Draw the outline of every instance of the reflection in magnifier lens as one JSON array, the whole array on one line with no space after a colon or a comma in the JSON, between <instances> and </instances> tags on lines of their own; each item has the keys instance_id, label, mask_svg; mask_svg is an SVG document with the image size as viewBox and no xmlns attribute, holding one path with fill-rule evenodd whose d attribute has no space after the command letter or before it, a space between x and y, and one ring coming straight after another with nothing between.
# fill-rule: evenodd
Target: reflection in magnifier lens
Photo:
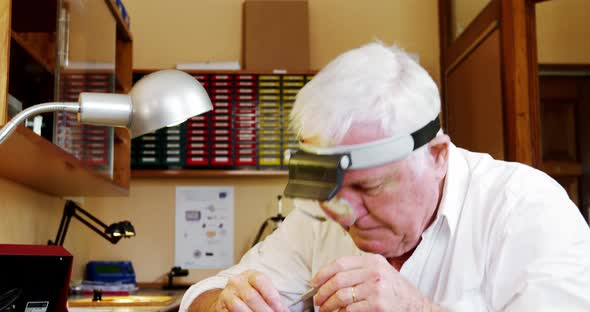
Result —
<instances>
[{"instance_id":1,"label":"reflection in magnifier lens","mask_svg":"<svg viewBox=\"0 0 590 312\"><path fill-rule=\"evenodd\" d=\"M323 206L330 211L338 216L338 218L347 219L352 218L351 223L355 223L354 222L356 218L352 207L349 202L345 199L337 196L328 201L323 201Z\"/></svg>"}]
</instances>

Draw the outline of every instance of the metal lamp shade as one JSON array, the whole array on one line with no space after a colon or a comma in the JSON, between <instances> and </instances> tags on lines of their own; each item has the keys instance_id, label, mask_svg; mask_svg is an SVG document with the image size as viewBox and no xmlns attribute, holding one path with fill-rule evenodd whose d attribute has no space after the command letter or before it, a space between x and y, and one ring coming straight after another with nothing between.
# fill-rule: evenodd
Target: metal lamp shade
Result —
<instances>
[{"instance_id":1,"label":"metal lamp shade","mask_svg":"<svg viewBox=\"0 0 590 312\"><path fill-rule=\"evenodd\" d=\"M188 74L177 70L163 70L147 75L136 83L129 94L131 98L132 108L132 112L128 126L130 130L132 139L137 137L164 127L181 123L192 117L214 109L206 91L196 79Z\"/></svg>"},{"instance_id":2,"label":"metal lamp shade","mask_svg":"<svg viewBox=\"0 0 590 312\"><path fill-rule=\"evenodd\" d=\"M167 126L178 124L188 119L213 109L211 102L206 91L196 79L186 73L176 70L163 70L148 75L136 83L128 95L120 94L82 92L79 96L79 103L65 109L60 107L56 108L47 104L45 110L63 110L75 112L79 112L79 119L80 123L118 127L126 127L130 129L131 137L134 138Z\"/></svg>"}]
</instances>

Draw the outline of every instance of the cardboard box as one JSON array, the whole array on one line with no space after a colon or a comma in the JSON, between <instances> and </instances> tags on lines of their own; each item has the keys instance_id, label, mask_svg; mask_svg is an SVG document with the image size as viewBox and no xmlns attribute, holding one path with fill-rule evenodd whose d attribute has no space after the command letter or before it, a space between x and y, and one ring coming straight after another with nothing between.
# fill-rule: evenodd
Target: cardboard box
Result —
<instances>
[{"instance_id":1,"label":"cardboard box","mask_svg":"<svg viewBox=\"0 0 590 312\"><path fill-rule=\"evenodd\" d=\"M245 0L243 5L242 54L242 61L246 70L261 70L259 71L282 69L290 71L309 70L309 41L308 8L307 0Z\"/></svg>"}]
</instances>

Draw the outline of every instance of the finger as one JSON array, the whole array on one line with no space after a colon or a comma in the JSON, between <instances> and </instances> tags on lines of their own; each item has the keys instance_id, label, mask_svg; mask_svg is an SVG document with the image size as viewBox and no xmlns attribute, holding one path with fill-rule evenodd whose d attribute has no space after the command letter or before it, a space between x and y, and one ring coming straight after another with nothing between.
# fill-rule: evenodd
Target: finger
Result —
<instances>
[{"instance_id":1,"label":"finger","mask_svg":"<svg viewBox=\"0 0 590 312\"><path fill-rule=\"evenodd\" d=\"M356 269L362 267L364 262L362 258L366 256L347 256L338 259L325 266L316 273L311 282L313 286L317 286L323 284L335 274L342 271L347 271L352 269Z\"/></svg>"},{"instance_id":2,"label":"finger","mask_svg":"<svg viewBox=\"0 0 590 312\"><path fill-rule=\"evenodd\" d=\"M366 281L372 280L374 274L369 269L364 268L360 269L355 269L348 271L339 272L334 275L320 287L318 293L315 295L314 302L317 305L321 305L338 290L341 289L358 285Z\"/></svg>"},{"instance_id":3,"label":"finger","mask_svg":"<svg viewBox=\"0 0 590 312\"><path fill-rule=\"evenodd\" d=\"M274 311L281 311L286 309L286 306L282 302L279 293L272 283L271 279L267 276L261 273L256 272L256 273L249 275L248 281L260 294L268 306Z\"/></svg>"},{"instance_id":4,"label":"finger","mask_svg":"<svg viewBox=\"0 0 590 312\"><path fill-rule=\"evenodd\" d=\"M335 305L342 309L350 310L351 306L362 307L366 307L370 304L372 296L379 296L381 290L379 285L374 280L355 285L355 286L340 289L331 296L322 304L315 304L321 307L326 306L326 311L333 311ZM363 305L357 305L357 303L361 303L362 301Z\"/></svg>"},{"instance_id":5,"label":"finger","mask_svg":"<svg viewBox=\"0 0 590 312\"><path fill-rule=\"evenodd\" d=\"M238 296L251 310L256 311L260 311L271 312L273 311L258 291L247 282L239 286L236 290Z\"/></svg>"},{"instance_id":6,"label":"finger","mask_svg":"<svg viewBox=\"0 0 590 312\"><path fill-rule=\"evenodd\" d=\"M350 312L351 312L372 311L376 309L372 309L370 302L366 300L361 300L363 301L358 301L349 305L345 308L345 311Z\"/></svg>"},{"instance_id":7,"label":"finger","mask_svg":"<svg viewBox=\"0 0 590 312\"><path fill-rule=\"evenodd\" d=\"M381 294L377 284L373 281L369 281L369 282L358 284L352 288L351 295L352 303L355 303L368 300L373 296L378 296Z\"/></svg>"},{"instance_id":8,"label":"finger","mask_svg":"<svg viewBox=\"0 0 590 312\"><path fill-rule=\"evenodd\" d=\"M342 288L338 290L327 299L326 301L319 305L320 307L320 312L327 311L336 311L340 309L345 309L348 305L353 304L353 287L348 287L346 288Z\"/></svg>"},{"instance_id":9,"label":"finger","mask_svg":"<svg viewBox=\"0 0 590 312\"><path fill-rule=\"evenodd\" d=\"M219 310L223 311L242 312L248 312L252 311L245 302L242 301L235 292L227 290L229 291L223 291L218 302L218 306Z\"/></svg>"},{"instance_id":10,"label":"finger","mask_svg":"<svg viewBox=\"0 0 590 312\"><path fill-rule=\"evenodd\" d=\"M255 271L248 270L239 274L239 275L230 278L226 287L222 293L225 295L225 303L230 302L231 297L234 296L239 297L240 301L246 304L249 309L256 311L271 311L271 308L266 303L262 297L258 292L249 282L249 277L252 275L261 274Z\"/></svg>"},{"instance_id":11,"label":"finger","mask_svg":"<svg viewBox=\"0 0 590 312\"><path fill-rule=\"evenodd\" d=\"M226 306L223 300L222 301L221 299L217 301L215 305L215 311L218 312L229 312L229 310Z\"/></svg>"}]
</instances>

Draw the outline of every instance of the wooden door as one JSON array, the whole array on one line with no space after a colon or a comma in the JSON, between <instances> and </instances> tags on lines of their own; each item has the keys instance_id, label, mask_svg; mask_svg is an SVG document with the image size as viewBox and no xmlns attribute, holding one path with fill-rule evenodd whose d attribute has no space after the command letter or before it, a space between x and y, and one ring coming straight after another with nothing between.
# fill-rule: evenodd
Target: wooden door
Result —
<instances>
[{"instance_id":1,"label":"wooden door","mask_svg":"<svg viewBox=\"0 0 590 312\"><path fill-rule=\"evenodd\" d=\"M458 37L453 35L452 0L439 0L441 55L441 82L444 128L455 144L473 151L489 153L495 158L516 161L531 165L537 165L539 161L537 138L538 121L536 117L538 108L534 2L519 0L491 0Z\"/></svg>"}]
</instances>

